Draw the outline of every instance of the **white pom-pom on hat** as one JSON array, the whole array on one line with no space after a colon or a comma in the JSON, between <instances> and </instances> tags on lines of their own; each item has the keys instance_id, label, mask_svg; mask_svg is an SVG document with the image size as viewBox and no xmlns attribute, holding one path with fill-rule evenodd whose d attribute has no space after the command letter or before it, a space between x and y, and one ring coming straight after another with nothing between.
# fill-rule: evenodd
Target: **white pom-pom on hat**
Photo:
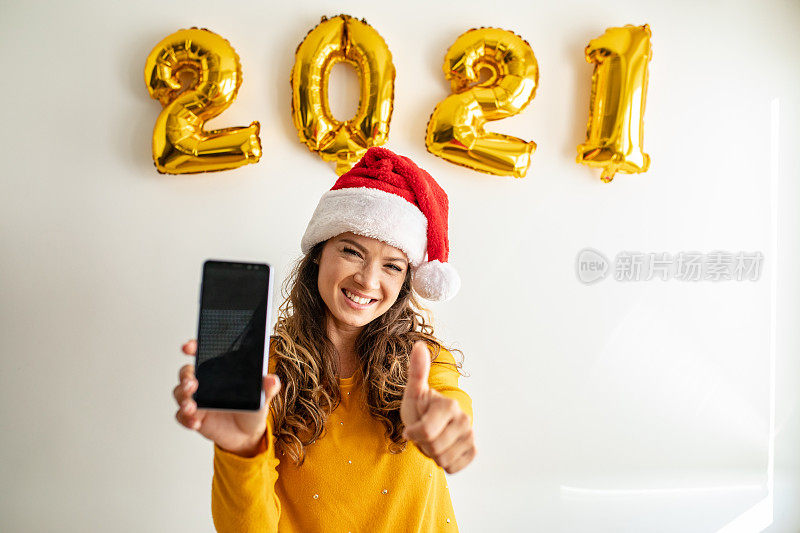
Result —
<instances>
[{"instance_id":1,"label":"white pom-pom on hat","mask_svg":"<svg viewBox=\"0 0 800 533\"><path fill-rule=\"evenodd\" d=\"M422 297L428 300L437 301L446 301L452 299L457 293L461 286L461 280L459 274L452 265L435 260L423 263L413 272L412 286L417 293Z\"/></svg>"}]
</instances>

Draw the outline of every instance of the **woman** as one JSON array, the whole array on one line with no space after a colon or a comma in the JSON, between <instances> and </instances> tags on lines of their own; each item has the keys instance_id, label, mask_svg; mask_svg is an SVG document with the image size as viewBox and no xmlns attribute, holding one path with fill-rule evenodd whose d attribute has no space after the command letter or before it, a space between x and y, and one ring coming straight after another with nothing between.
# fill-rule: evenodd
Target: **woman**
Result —
<instances>
[{"instance_id":1,"label":"woman","mask_svg":"<svg viewBox=\"0 0 800 533\"><path fill-rule=\"evenodd\" d=\"M322 197L300 243L304 256L286 281L290 291L283 305L270 343L269 372L263 382L267 405L256 414L198 410L190 395L198 388L193 365L182 366L174 395L180 407L176 415L180 423L214 441L214 476L212 482L212 515L218 531L433 531L458 530L444 474L461 471L475 457L471 400L458 386L459 371L452 354L436 340L415 295L432 300L450 300L460 288L459 276L447 260L447 196L430 176L407 158L375 146ZM192 340L184 346L184 353L195 355L196 343Z\"/></svg>"}]
</instances>

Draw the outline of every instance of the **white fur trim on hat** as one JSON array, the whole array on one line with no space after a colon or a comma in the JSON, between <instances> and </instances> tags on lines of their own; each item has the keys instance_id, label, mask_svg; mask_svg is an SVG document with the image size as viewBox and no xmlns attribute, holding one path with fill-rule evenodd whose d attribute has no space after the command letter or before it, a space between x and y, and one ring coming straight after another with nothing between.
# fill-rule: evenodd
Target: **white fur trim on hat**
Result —
<instances>
[{"instance_id":1,"label":"white fur trim on hat","mask_svg":"<svg viewBox=\"0 0 800 533\"><path fill-rule=\"evenodd\" d=\"M461 285L460 277L455 268L448 263L443 263L437 260L422 263L413 274L412 286L417 293L422 297L428 300L435 301L447 301L454 297L459 290Z\"/></svg>"},{"instance_id":2,"label":"white fur trim on hat","mask_svg":"<svg viewBox=\"0 0 800 533\"><path fill-rule=\"evenodd\" d=\"M411 265L419 265L424 261L427 248L427 219L418 207L400 196L378 189L366 187L354 187L327 191L322 196L301 240L302 253L307 253L316 244L347 231L360 235L380 240L405 252Z\"/></svg>"}]
</instances>

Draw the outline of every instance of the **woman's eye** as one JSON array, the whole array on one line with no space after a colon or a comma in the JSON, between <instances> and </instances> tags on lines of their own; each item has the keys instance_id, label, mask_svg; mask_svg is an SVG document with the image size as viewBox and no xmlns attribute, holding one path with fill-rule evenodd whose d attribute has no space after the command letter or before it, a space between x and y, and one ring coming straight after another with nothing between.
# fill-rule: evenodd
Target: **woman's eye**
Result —
<instances>
[{"instance_id":1,"label":"woman's eye","mask_svg":"<svg viewBox=\"0 0 800 533\"><path fill-rule=\"evenodd\" d=\"M360 253L350 248L345 247L343 250L346 253L361 257ZM402 272L402 268L401 268L394 264L390 264L386 265L397 271L398 272Z\"/></svg>"}]
</instances>

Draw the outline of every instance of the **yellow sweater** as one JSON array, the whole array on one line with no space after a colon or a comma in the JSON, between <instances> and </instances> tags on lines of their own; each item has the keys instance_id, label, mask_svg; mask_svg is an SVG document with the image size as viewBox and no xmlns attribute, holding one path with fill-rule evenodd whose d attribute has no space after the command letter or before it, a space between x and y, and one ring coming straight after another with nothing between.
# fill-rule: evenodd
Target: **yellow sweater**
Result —
<instances>
[{"instance_id":1,"label":"yellow sweater","mask_svg":"<svg viewBox=\"0 0 800 533\"><path fill-rule=\"evenodd\" d=\"M328 433L305 449L306 459L302 467L297 467L289 456L276 456L273 413L269 411L266 434L271 442L262 441L261 452L251 459L226 452L214 443L214 471L211 502L213 521L218 532L342 532L425 532L458 531L444 470L423 454L411 441L401 454L389 454L383 425L371 417L366 408L364 391L359 380L362 374L358 369L352 377L340 380L343 400L328 418ZM457 400L472 422L471 398L458 387L458 373L455 368L438 362L455 363L452 353L443 348L429 371L429 385L444 395ZM275 372L272 358L269 372Z\"/></svg>"}]
</instances>

